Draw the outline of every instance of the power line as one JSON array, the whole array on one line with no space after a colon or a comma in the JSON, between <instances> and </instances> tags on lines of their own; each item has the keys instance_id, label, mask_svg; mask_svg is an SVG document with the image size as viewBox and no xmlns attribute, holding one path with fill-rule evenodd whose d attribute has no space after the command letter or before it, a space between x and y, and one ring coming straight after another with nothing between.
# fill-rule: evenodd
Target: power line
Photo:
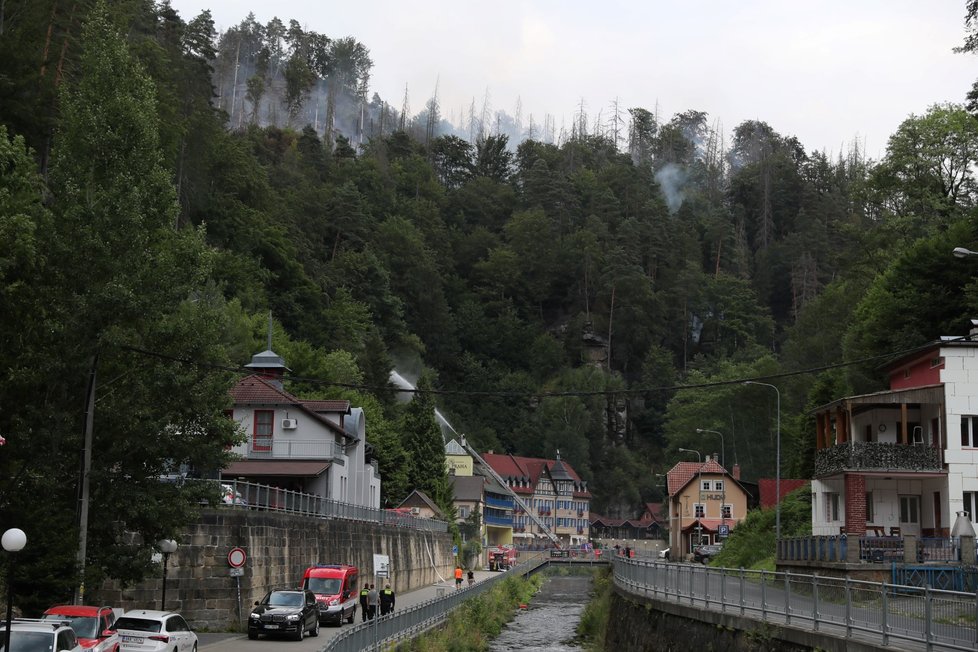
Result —
<instances>
[{"instance_id":1,"label":"power line","mask_svg":"<svg viewBox=\"0 0 978 652\"><path fill-rule=\"evenodd\" d=\"M685 390L706 389L731 385L740 385L747 381L766 381L818 373L835 369L892 359L931 348L933 343L853 360L799 370L746 378L700 383L624 389L547 391L537 392L490 390L431 389L407 389L391 385L382 386L340 382L313 377L285 374L283 380L378 393L403 393L448 396L465 396L487 398L547 398L636 395L667 391L676 392ZM129 345L119 345L119 348L138 354L185 365L245 375L253 373L253 369L243 366L230 366L178 357ZM970 335L941 341L941 344L970 340Z\"/></svg>"}]
</instances>

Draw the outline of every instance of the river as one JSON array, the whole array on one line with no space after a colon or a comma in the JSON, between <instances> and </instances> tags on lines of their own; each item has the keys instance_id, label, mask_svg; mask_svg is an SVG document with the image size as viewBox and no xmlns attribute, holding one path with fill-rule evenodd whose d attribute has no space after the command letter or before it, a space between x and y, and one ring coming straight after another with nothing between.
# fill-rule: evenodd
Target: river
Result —
<instances>
[{"instance_id":1,"label":"river","mask_svg":"<svg viewBox=\"0 0 978 652\"><path fill-rule=\"evenodd\" d=\"M520 610L513 621L507 624L500 635L492 643L490 649L494 652L503 652L518 650L526 652L539 651L579 651L579 647L573 643L576 628L583 610L589 600L592 582L590 576L578 575L574 576L550 576L525 610Z\"/></svg>"}]
</instances>

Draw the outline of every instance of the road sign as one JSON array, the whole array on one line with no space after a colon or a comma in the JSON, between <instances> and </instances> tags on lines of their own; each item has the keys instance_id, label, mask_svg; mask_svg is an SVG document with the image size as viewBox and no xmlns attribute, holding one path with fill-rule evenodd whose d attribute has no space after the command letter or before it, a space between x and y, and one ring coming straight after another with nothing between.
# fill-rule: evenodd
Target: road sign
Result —
<instances>
[{"instance_id":1,"label":"road sign","mask_svg":"<svg viewBox=\"0 0 978 652\"><path fill-rule=\"evenodd\" d=\"M228 564L233 568L240 568L244 566L247 558L245 550L239 547L234 547L229 552L227 556Z\"/></svg>"},{"instance_id":2,"label":"road sign","mask_svg":"<svg viewBox=\"0 0 978 652\"><path fill-rule=\"evenodd\" d=\"M453 545L452 550L452 554L453 556L457 556L458 554L458 547L457 545Z\"/></svg>"},{"instance_id":3,"label":"road sign","mask_svg":"<svg viewBox=\"0 0 978 652\"><path fill-rule=\"evenodd\" d=\"M390 559L388 555L378 554L373 554L373 560L374 576L377 577L390 578Z\"/></svg>"},{"instance_id":4,"label":"road sign","mask_svg":"<svg viewBox=\"0 0 978 652\"><path fill-rule=\"evenodd\" d=\"M239 567L233 567L229 569L229 577L242 577L244 573L244 569Z\"/></svg>"},{"instance_id":5,"label":"road sign","mask_svg":"<svg viewBox=\"0 0 978 652\"><path fill-rule=\"evenodd\" d=\"M729 536L729 526L725 524L720 524L718 527L718 537L725 537Z\"/></svg>"}]
</instances>

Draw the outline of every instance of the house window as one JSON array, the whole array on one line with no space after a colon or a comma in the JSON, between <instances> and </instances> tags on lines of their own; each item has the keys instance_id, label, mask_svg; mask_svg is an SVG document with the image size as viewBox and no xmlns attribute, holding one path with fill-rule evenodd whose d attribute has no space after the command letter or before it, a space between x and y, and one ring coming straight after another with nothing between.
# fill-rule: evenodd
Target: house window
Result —
<instances>
[{"instance_id":1,"label":"house window","mask_svg":"<svg viewBox=\"0 0 978 652\"><path fill-rule=\"evenodd\" d=\"M724 504L722 507L722 518L727 519L732 519L732 504Z\"/></svg>"},{"instance_id":2,"label":"house window","mask_svg":"<svg viewBox=\"0 0 978 652\"><path fill-rule=\"evenodd\" d=\"M701 482L701 490L704 491L710 491L711 485L710 481L709 480L705 480Z\"/></svg>"},{"instance_id":3,"label":"house window","mask_svg":"<svg viewBox=\"0 0 978 652\"><path fill-rule=\"evenodd\" d=\"M900 523L914 524L919 523L919 496L903 495L899 497L900 503Z\"/></svg>"},{"instance_id":4,"label":"house window","mask_svg":"<svg viewBox=\"0 0 978 652\"><path fill-rule=\"evenodd\" d=\"M968 448L978 447L978 417L974 416L963 416L961 419L961 447Z\"/></svg>"},{"instance_id":5,"label":"house window","mask_svg":"<svg viewBox=\"0 0 978 652\"><path fill-rule=\"evenodd\" d=\"M705 504L699 503L694 505L694 512L696 518L701 518L705 517Z\"/></svg>"},{"instance_id":6,"label":"house window","mask_svg":"<svg viewBox=\"0 0 978 652\"><path fill-rule=\"evenodd\" d=\"M974 522L978 521L978 516L976 516L976 510L978 510L978 492L963 492L963 510L969 513L970 519Z\"/></svg>"},{"instance_id":7,"label":"house window","mask_svg":"<svg viewBox=\"0 0 978 652\"><path fill-rule=\"evenodd\" d=\"M724 489L724 483L722 480L718 480L714 482L714 490L717 491L723 491Z\"/></svg>"},{"instance_id":8,"label":"house window","mask_svg":"<svg viewBox=\"0 0 978 652\"><path fill-rule=\"evenodd\" d=\"M931 368L933 368L941 366L944 362L944 358L943 356L939 356L931 359Z\"/></svg>"},{"instance_id":9,"label":"house window","mask_svg":"<svg viewBox=\"0 0 978 652\"><path fill-rule=\"evenodd\" d=\"M458 516L461 518L468 518L469 514L469 507L465 506L460 506L458 509Z\"/></svg>"},{"instance_id":10,"label":"house window","mask_svg":"<svg viewBox=\"0 0 978 652\"><path fill-rule=\"evenodd\" d=\"M274 410L254 410L253 449L257 451L267 451L271 450L273 432L274 416Z\"/></svg>"},{"instance_id":11,"label":"house window","mask_svg":"<svg viewBox=\"0 0 978 652\"><path fill-rule=\"evenodd\" d=\"M873 508L873 496L872 492L867 492L865 495L865 511L866 519L867 523L872 523L874 519Z\"/></svg>"},{"instance_id":12,"label":"house window","mask_svg":"<svg viewBox=\"0 0 978 652\"><path fill-rule=\"evenodd\" d=\"M840 519L839 507L840 503L840 497L839 493L833 492L825 492L825 520L829 522L839 521Z\"/></svg>"}]
</instances>

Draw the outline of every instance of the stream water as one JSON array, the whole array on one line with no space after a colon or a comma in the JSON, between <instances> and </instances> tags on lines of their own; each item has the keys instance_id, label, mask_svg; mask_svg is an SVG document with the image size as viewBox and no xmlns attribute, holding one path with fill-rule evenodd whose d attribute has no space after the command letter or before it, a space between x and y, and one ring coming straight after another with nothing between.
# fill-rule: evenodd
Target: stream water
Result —
<instances>
[{"instance_id":1,"label":"stream water","mask_svg":"<svg viewBox=\"0 0 978 652\"><path fill-rule=\"evenodd\" d=\"M590 596L591 580L590 576L554 576L547 579L525 610L521 610L492 643L490 649L494 652L500 652L518 650L526 652L539 651L568 651L581 649L573 643L576 627Z\"/></svg>"}]
</instances>

